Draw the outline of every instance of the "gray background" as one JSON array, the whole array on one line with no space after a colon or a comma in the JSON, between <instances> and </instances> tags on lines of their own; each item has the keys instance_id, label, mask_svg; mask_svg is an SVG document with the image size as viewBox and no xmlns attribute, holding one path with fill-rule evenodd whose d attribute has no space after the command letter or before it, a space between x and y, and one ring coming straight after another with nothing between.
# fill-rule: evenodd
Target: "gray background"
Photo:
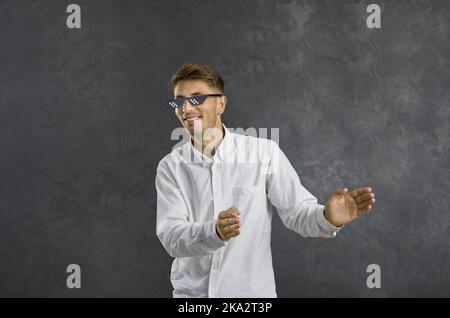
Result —
<instances>
[{"instance_id":1,"label":"gray background","mask_svg":"<svg viewBox=\"0 0 450 318\"><path fill-rule=\"evenodd\" d=\"M450 235L449 196L450 182L449 33L450 1L376 1L382 8L381 30L366 28L366 6L372 1L128 1L76 1L82 8L82 29L73 31L66 27L66 1L16 1L0 1L0 296L124 297L172 297L169 278L171 259L155 235L156 199L154 180L157 163L177 143L169 138L178 121L163 101L172 94L167 86L171 74L184 62L210 64L224 77L229 104L222 121L229 127L280 128L280 144L306 187L323 203L338 187L372 186L378 198L373 213L346 226L336 240L304 239L283 226L277 215L274 219L272 242L278 297L344 296L365 297L450 296ZM78 263L82 270L82 289L70 290L66 287L66 265ZM373 263L381 265L381 289L366 288L366 266Z\"/></svg>"}]
</instances>

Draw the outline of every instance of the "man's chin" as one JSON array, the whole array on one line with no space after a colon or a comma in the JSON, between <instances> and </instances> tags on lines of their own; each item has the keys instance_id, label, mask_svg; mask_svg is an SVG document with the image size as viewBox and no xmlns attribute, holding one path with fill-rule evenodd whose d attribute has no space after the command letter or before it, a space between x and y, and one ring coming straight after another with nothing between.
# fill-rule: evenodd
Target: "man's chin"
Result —
<instances>
[{"instance_id":1,"label":"man's chin","mask_svg":"<svg viewBox=\"0 0 450 318\"><path fill-rule=\"evenodd\" d=\"M203 129L204 125L202 121L198 119L192 122L188 122L186 125L187 127L194 128L194 127L199 129Z\"/></svg>"},{"instance_id":2,"label":"man's chin","mask_svg":"<svg viewBox=\"0 0 450 318\"><path fill-rule=\"evenodd\" d=\"M195 134L203 134L205 130L205 129L202 124L188 124L184 125L185 128L190 134L192 136Z\"/></svg>"}]
</instances>

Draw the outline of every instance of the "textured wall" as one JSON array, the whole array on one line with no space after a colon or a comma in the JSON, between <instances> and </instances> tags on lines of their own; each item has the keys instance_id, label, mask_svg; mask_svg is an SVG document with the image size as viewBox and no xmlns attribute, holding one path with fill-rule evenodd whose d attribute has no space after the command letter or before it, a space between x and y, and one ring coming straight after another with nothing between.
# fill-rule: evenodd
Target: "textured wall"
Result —
<instances>
[{"instance_id":1,"label":"textured wall","mask_svg":"<svg viewBox=\"0 0 450 318\"><path fill-rule=\"evenodd\" d=\"M155 235L156 197L154 182L156 165L176 142L169 139L178 122L163 100L170 95L168 78L183 61L210 64L224 76L229 103L223 121L228 127L280 127L280 144L306 187L323 203L338 187L372 186L378 198L373 213L346 226L336 240L304 239L285 228L275 216L272 247L279 297L324 296L383 297L392 296L450 296L450 197L450 107L449 33L450 7L449 1L376 1L382 8L381 30L366 28L366 6L373 1L197 1L76 1L82 8L82 29L66 28L66 7L71 1L0 1L0 296L131 296L170 297L172 289L169 278L171 260ZM66 265L78 263L82 270L82 288L71 290L66 287ZM369 289L366 285L366 265L374 263L381 266L381 289Z\"/></svg>"}]
</instances>

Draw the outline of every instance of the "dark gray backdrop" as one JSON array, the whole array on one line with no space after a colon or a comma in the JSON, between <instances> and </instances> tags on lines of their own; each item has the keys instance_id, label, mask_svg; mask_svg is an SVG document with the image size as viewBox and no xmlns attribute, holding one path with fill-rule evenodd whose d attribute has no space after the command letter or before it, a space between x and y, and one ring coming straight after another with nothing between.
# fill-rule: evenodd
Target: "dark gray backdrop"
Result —
<instances>
[{"instance_id":1,"label":"dark gray backdrop","mask_svg":"<svg viewBox=\"0 0 450 318\"><path fill-rule=\"evenodd\" d=\"M177 143L169 138L178 121L163 101L172 94L167 86L171 74L184 62L210 64L224 76L229 103L223 121L229 127L280 128L280 144L306 187L323 203L338 187L372 186L378 198L373 213L346 226L335 240L304 239L284 227L276 215L271 242L279 297L318 296L388 297L393 296L450 296L449 142L450 138L449 1L375 1L382 7L381 30L366 28L366 7L372 1L162 1L76 1L82 9L82 29L66 28L66 7L71 1L27 1L0 1L0 296L128 296L171 297L172 288L169 279L171 260L155 235L156 201L154 182L156 164ZM67 264L80 264L82 271L82 289L72 290L66 288ZM381 289L370 289L366 285L366 266L377 263L381 268Z\"/></svg>"}]
</instances>

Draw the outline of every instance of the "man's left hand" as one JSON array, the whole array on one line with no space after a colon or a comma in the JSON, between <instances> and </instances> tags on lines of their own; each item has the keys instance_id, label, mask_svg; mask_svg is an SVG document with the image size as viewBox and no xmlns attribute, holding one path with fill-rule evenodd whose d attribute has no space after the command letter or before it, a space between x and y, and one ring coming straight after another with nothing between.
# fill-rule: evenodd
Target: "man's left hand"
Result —
<instances>
[{"instance_id":1,"label":"man's left hand","mask_svg":"<svg viewBox=\"0 0 450 318\"><path fill-rule=\"evenodd\" d=\"M375 201L375 195L370 187L364 187L362 188L358 188L350 192L345 188L338 189L328 200L325 207L325 217L331 224L338 227L350 222L362 215L369 212L372 208Z\"/></svg>"}]
</instances>

